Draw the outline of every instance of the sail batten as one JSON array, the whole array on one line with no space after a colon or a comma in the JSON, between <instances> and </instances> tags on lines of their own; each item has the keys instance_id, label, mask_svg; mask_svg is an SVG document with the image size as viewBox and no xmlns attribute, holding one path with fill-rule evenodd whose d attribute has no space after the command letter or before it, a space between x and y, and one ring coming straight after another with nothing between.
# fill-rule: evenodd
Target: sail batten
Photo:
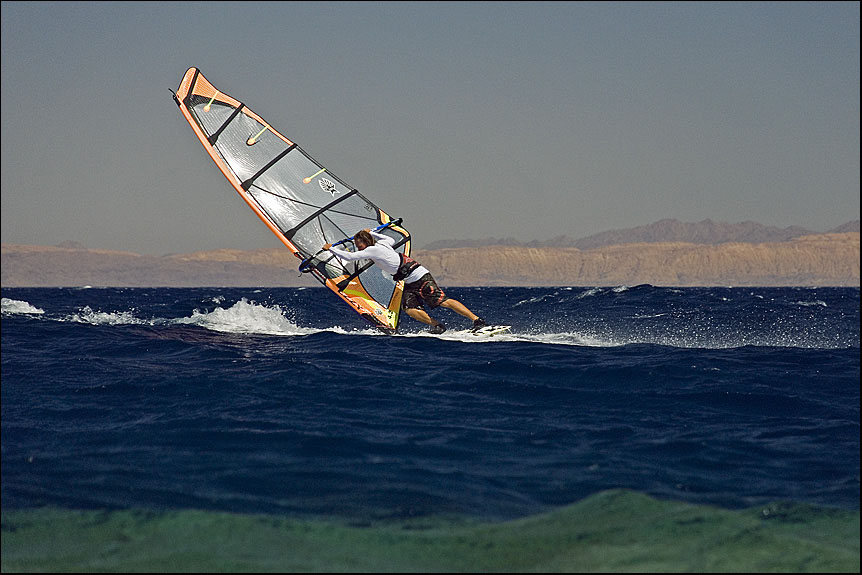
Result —
<instances>
[{"instance_id":1,"label":"sail batten","mask_svg":"<svg viewBox=\"0 0 862 575\"><path fill-rule=\"evenodd\" d=\"M280 153L268 163L262 167L259 171L250 178L242 183L243 189L248 190L254 181L289 153L297 146L294 144L289 147Z\"/></svg>"},{"instance_id":2,"label":"sail batten","mask_svg":"<svg viewBox=\"0 0 862 575\"><path fill-rule=\"evenodd\" d=\"M374 326L390 332L398 327L403 283L395 281L377 267L348 265L320 250L323 245L352 237L359 230L390 223L392 218L356 189L349 185L238 100L217 89L195 68L190 68L184 76L174 97L181 111L207 152L237 192L260 218L299 259L308 260L307 270ZM399 223L381 230L395 239L398 251L410 255L410 235ZM349 240L342 246L349 250L356 249Z\"/></svg>"}]
</instances>

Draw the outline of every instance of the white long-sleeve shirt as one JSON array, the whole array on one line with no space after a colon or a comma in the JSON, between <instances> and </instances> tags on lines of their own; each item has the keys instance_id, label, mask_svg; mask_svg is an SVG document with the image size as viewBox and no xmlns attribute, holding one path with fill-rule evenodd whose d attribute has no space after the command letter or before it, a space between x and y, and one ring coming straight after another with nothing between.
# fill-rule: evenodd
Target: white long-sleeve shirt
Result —
<instances>
[{"instance_id":1,"label":"white long-sleeve shirt","mask_svg":"<svg viewBox=\"0 0 862 575\"><path fill-rule=\"evenodd\" d=\"M393 276L397 271L401 263L400 254L392 248L396 240L386 235L371 230L371 235L375 240L375 244L357 252L349 252L332 246L328 250L344 262L370 259L386 273ZM405 279L405 283L410 283L417 281L430 271L420 265Z\"/></svg>"}]
</instances>

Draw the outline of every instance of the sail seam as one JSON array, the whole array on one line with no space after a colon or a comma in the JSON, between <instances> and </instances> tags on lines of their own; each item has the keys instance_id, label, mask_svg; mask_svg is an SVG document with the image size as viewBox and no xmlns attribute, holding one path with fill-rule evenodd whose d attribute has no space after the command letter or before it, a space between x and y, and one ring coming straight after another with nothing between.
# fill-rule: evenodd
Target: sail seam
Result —
<instances>
[{"instance_id":1,"label":"sail seam","mask_svg":"<svg viewBox=\"0 0 862 575\"><path fill-rule=\"evenodd\" d=\"M275 197L301 205L306 206L320 210L326 208L321 208L321 206L302 201L267 189L253 183L250 187ZM359 217L357 214L345 211L330 209L329 212L344 215ZM371 221L377 221L374 217L363 217Z\"/></svg>"},{"instance_id":2,"label":"sail seam","mask_svg":"<svg viewBox=\"0 0 862 575\"><path fill-rule=\"evenodd\" d=\"M354 189L340 198L334 200L325 206L319 209L284 234L287 239L291 239L295 235L298 230L325 212L354 195L358 194L358 190Z\"/></svg>"}]
</instances>

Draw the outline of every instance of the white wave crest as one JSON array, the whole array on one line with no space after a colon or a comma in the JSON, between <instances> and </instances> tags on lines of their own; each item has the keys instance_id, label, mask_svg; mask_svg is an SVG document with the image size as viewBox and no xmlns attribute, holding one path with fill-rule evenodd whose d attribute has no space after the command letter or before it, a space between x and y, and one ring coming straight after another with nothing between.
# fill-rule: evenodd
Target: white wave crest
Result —
<instances>
[{"instance_id":1,"label":"white wave crest","mask_svg":"<svg viewBox=\"0 0 862 575\"><path fill-rule=\"evenodd\" d=\"M27 302L3 297L5 298L0 299L0 307L2 307L2 314L7 315L30 314L45 314L44 310L33 306Z\"/></svg>"},{"instance_id":2,"label":"white wave crest","mask_svg":"<svg viewBox=\"0 0 862 575\"><path fill-rule=\"evenodd\" d=\"M576 299L580 299L593 296L602 292L602 288L595 287L586 290L578 295Z\"/></svg>"},{"instance_id":3,"label":"white wave crest","mask_svg":"<svg viewBox=\"0 0 862 575\"><path fill-rule=\"evenodd\" d=\"M799 301L793 302L794 305L798 305L804 307L816 306L827 307L826 301L818 300L813 301Z\"/></svg>"},{"instance_id":4,"label":"white wave crest","mask_svg":"<svg viewBox=\"0 0 862 575\"><path fill-rule=\"evenodd\" d=\"M136 325L149 324L150 322L135 317L133 313L129 311L119 312L105 312L95 311L87 305L78 312L69 316L68 321L93 325Z\"/></svg>"},{"instance_id":5,"label":"white wave crest","mask_svg":"<svg viewBox=\"0 0 862 575\"><path fill-rule=\"evenodd\" d=\"M285 316L285 310L277 305L268 306L249 301L243 298L228 309L218 308L209 312L194 311L191 317L174 320L174 323L196 325L210 330L229 333L279 335L304 335L315 332L316 330L299 327Z\"/></svg>"}]
</instances>

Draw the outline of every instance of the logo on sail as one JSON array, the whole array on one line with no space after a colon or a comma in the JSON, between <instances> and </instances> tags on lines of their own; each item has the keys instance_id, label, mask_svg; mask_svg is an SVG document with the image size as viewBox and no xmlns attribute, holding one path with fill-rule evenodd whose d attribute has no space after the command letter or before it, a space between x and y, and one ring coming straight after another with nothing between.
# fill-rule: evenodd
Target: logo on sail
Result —
<instances>
[{"instance_id":1,"label":"logo on sail","mask_svg":"<svg viewBox=\"0 0 862 575\"><path fill-rule=\"evenodd\" d=\"M335 186L333 182L325 178L320 178L318 181L321 188L325 191L330 193L334 197L338 191Z\"/></svg>"}]
</instances>

